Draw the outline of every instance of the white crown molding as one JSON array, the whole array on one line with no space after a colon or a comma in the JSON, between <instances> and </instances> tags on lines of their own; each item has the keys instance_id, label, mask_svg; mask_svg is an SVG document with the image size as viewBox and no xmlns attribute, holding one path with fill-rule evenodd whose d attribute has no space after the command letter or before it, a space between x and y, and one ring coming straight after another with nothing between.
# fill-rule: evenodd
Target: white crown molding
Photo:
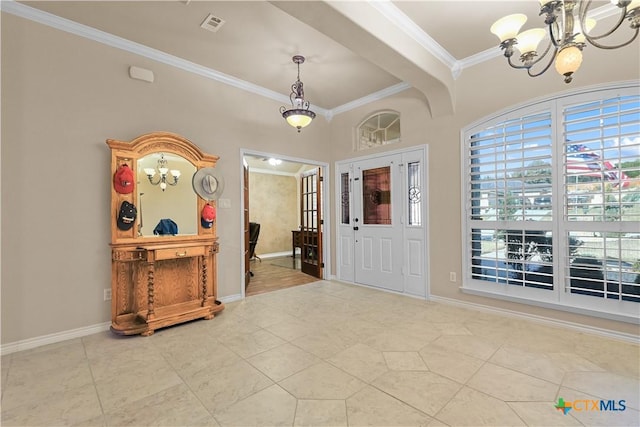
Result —
<instances>
[{"instance_id":1,"label":"white crown molding","mask_svg":"<svg viewBox=\"0 0 640 427\"><path fill-rule=\"evenodd\" d=\"M253 84L234 77L149 47L79 23L18 3L13 0L2 0L2 11L63 31L141 56L197 74L210 79L254 93L281 102L290 102L289 97Z\"/></svg>"},{"instance_id":2,"label":"white crown molding","mask_svg":"<svg viewBox=\"0 0 640 427\"><path fill-rule=\"evenodd\" d=\"M289 97L279 93L161 51L114 35L11 0L0 0L0 11L26 19L100 43L160 62L251 93L286 104L290 102ZM389 0L377 0L368 2L395 25L419 43L423 48L449 67L454 78L457 79L463 70L501 55L500 49L491 48L458 61ZM411 87L408 83L403 82L331 109L327 109L312 105L310 109L323 116L330 122L334 116L403 91ZM611 3L593 10L589 16L596 19L600 19L617 14L619 9Z\"/></svg>"},{"instance_id":3,"label":"white crown molding","mask_svg":"<svg viewBox=\"0 0 640 427\"><path fill-rule=\"evenodd\" d=\"M444 64L451 69L454 67L457 61L450 53L439 44L396 6L389 0L377 0L368 2L392 23L421 45L425 50L433 55Z\"/></svg>"},{"instance_id":4,"label":"white crown molding","mask_svg":"<svg viewBox=\"0 0 640 427\"><path fill-rule=\"evenodd\" d=\"M12 0L1 0L0 9L4 12L26 19L100 43L112 47L119 49L144 57L226 84L279 102L288 104L290 100L288 96L276 92L254 84L161 51L67 19L40 10ZM323 108L314 106L314 110L323 115L328 115L329 111Z\"/></svg>"},{"instance_id":5,"label":"white crown molding","mask_svg":"<svg viewBox=\"0 0 640 427\"><path fill-rule=\"evenodd\" d=\"M336 115L359 107L384 98L396 94L412 87L409 83L402 82L366 96L355 100L337 107L331 110L332 115Z\"/></svg>"},{"instance_id":6,"label":"white crown molding","mask_svg":"<svg viewBox=\"0 0 640 427\"><path fill-rule=\"evenodd\" d=\"M464 69L468 68L481 63L492 59L501 55L502 51L497 48L491 48L459 60L458 60L439 44L421 28L389 0L375 0L369 2L372 6L383 14L392 23L402 30L420 44L425 50L433 55L450 68L453 78L457 79ZM598 20L606 18L620 13L619 8L611 3L592 10L588 17Z\"/></svg>"},{"instance_id":7,"label":"white crown molding","mask_svg":"<svg viewBox=\"0 0 640 427\"><path fill-rule=\"evenodd\" d=\"M459 67L460 73L465 69L503 55L503 51L496 46L495 48L490 48L486 50L462 59L462 60L457 61L456 66Z\"/></svg>"}]
</instances>

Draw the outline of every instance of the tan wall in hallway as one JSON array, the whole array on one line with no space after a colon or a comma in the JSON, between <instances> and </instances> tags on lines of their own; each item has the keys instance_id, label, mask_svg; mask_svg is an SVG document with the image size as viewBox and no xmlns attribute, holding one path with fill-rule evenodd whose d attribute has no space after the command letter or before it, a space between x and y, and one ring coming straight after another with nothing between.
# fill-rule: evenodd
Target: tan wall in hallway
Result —
<instances>
[{"instance_id":1,"label":"tan wall in hallway","mask_svg":"<svg viewBox=\"0 0 640 427\"><path fill-rule=\"evenodd\" d=\"M257 255L291 251L291 230L298 229L298 203L297 199L298 183L295 177L291 176L278 175L250 172L249 182L250 212L250 220L262 224L256 252Z\"/></svg>"}]
</instances>

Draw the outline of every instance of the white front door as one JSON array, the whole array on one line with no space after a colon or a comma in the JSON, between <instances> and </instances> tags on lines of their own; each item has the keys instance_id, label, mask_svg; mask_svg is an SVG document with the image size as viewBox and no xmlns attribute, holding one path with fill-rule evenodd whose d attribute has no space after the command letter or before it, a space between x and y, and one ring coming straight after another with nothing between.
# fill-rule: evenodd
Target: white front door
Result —
<instances>
[{"instance_id":1,"label":"white front door","mask_svg":"<svg viewBox=\"0 0 640 427\"><path fill-rule=\"evenodd\" d=\"M354 266L355 282L400 292L404 291L402 272L403 256L402 235L403 231L401 221L402 217L401 178L400 171L401 155L392 155L358 162L354 164L354 183L353 187L354 205L353 227L354 231Z\"/></svg>"},{"instance_id":2,"label":"white front door","mask_svg":"<svg viewBox=\"0 0 640 427\"><path fill-rule=\"evenodd\" d=\"M342 162L336 165L337 223L337 276L340 280L377 287L402 293L423 297L428 296L428 253L426 236L427 232L426 175L424 168L426 161L426 149L415 149L389 153L379 157L365 158Z\"/></svg>"}]
</instances>

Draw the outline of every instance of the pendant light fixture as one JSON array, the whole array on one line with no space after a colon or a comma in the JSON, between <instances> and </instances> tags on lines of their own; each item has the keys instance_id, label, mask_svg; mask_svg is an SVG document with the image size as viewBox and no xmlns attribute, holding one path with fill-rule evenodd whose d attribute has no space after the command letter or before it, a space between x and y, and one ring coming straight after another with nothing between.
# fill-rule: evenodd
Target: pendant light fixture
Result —
<instances>
[{"instance_id":1,"label":"pendant light fixture","mask_svg":"<svg viewBox=\"0 0 640 427\"><path fill-rule=\"evenodd\" d=\"M302 127L307 127L316 116L314 112L309 109L310 103L304 99L304 93L303 84L300 80L300 64L304 63L305 59L303 55L295 55L292 59L295 64L297 64L298 70L297 80L292 84L291 89L292 91L290 95L291 107L287 108L284 106L280 107L280 112L287 123L296 128L299 133Z\"/></svg>"}]
</instances>

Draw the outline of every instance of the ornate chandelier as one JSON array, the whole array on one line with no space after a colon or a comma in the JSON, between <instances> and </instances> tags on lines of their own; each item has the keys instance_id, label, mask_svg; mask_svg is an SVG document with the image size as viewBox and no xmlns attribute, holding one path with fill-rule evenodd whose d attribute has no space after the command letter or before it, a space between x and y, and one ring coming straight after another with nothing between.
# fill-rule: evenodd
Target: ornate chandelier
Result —
<instances>
[{"instance_id":1,"label":"ornate chandelier","mask_svg":"<svg viewBox=\"0 0 640 427\"><path fill-rule=\"evenodd\" d=\"M314 112L309 109L310 103L304 99L304 93L303 84L300 80L299 76L300 64L305 62L304 56L296 55L292 57L293 62L297 64L298 70L297 80L292 84L290 97L291 103L291 108L288 109L284 106L280 107L280 112L285 120L292 126L296 128L299 133L300 129L309 125L316 115Z\"/></svg>"},{"instance_id":2,"label":"ornate chandelier","mask_svg":"<svg viewBox=\"0 0 640 427\"><path fill-rule=\"evenodd\" d=\"M557 72L564 76L565 83L570 83L573 75L582 64L582 51L587 42L595 47L603 49L615 49L628 45L637 38L640 27L640 0L611 0L611 3L618 7L620 13L616 24L609 30L599 35L591 35L590 32L596 24L595 20L587 17L591 7L592 0L540 0L541 7L540 15L545 17L544 22L548 29L539 28L531 29L517 34L528 18L523 14L515 14L503 17L494 23L490 29L500 40L500 46L510 66L517 69L525 69L530 77L541 76L554 62ZM613 45L600 44L600 40L612 35L622 24L626 18L630 22L630 26L633 31L631 38L621 44ZM543 53L539 54L537 50L539 44L548 33L550 41ZM514 47L519 50L521 65L514 64L511 58L514 53ZM532 71L532 67L548 56L548 62L537 72Z\"/></svg>"}]
</instances>

